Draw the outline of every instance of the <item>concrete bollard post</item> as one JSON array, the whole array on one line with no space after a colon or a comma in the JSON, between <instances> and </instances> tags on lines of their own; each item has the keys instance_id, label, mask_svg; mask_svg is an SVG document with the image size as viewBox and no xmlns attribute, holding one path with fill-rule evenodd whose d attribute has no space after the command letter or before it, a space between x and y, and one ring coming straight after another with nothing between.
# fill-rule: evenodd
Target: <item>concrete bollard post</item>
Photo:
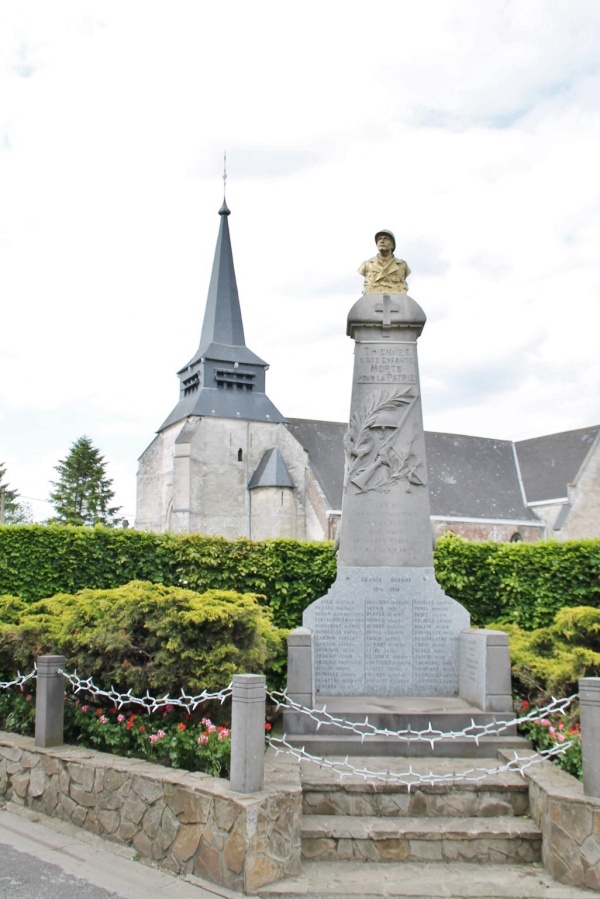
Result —
<instances>
[{"instance_id":1,"label":"concrete bollard post","mask_svg":"<svg viewBox=\"0 0 600 899\"><path fill-rule=\"evenodd\" d=\"M313 635L310 629L302 627L298 627L291 631L288 637L288 661L287 694L289 698L299 704L310 708L314 707L314 679L313 656Z\"/></svg>"},{"instance_id":2,"label":"concrete bollard post","mask_svg":"<svg viewBox=\"0 0 600 899\"><path fill-rule=\"evenodd\" d=\"M64 741L64 695L65 687L63 674L59 673L59 669L63 669L65 664L65 657L57 655L38 656L37 664L36 712L35 729L35 745L42 748L48 748L62 745Z\"/></svg>"},{"instance_id":3,"label":"concrete bollard post","mask_svg":"<svg viewBox=\"0 0 600 899\"><path fill-rule=\"evenodd\" d=\"M584 794L588 796L600 798L600 677L587 677L579 679L580 716L582 747L583 775Z\"/></svg>"},{"instance_id":4,"label":"concrete bollard post","mask_svg":"<svg viewBox=\"0 0 600 899\"><path fill-rule=\"evenodd\" d=\"M262 675L234 675L233 680L232 711L231 732L232 730L230 787L232 791L243 793L253 793L263 789L264 783L265 731L266 696L266 677Z\"/></svg>"}]
</instances>

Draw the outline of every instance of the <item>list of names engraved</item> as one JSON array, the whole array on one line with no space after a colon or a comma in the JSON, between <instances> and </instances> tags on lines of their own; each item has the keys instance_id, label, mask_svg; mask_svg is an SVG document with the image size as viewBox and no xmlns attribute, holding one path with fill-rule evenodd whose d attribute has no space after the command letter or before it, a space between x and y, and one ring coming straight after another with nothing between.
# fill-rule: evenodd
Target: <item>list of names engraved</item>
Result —
<instances>
[{"instance_id":1,"label":"list of names engraved","mask_svg":"<svg viewBox=\"0 0 600 899\"><path fill-rule=\"evenodd\" d=\"M413 384L417 383L416 364L416 350L413 345L397 344L371 344L357 342L355 350L356 355L354 369L356 383L385 384Z\"/></svg>"}]
</instances>

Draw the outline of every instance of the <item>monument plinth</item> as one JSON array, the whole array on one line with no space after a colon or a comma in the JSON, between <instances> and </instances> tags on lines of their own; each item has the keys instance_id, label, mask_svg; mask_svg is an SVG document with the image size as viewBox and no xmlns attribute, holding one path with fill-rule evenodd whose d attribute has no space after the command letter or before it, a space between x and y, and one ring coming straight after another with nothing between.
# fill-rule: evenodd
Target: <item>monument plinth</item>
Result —
<instances>
[{"instance_id":1,"label":"monument plinth","mask_svg":"<svg viewBox=\"0 0 600 899\"><path fill-rule=\"evenodd\" d=\"M433 719L442 730L459 730L475 719L486 724L512 708L508 638L500 632L469 629L469 612L443 591L435 579L426 456L421 407L417 342L427 319L422 309L406 292L407 263L394 257L395 239L389 230L376 233L379 254L358 269L365 278L365 294L350 308L347 333L355 342L354 365L349 426L344 440L345 472L336 580L326 595L312 603L303 613L303 626L290 634L288 695L305 707L325 703L328 711L348 720L365 720L389 730L426 728ZM320 751L404 754L429 752L417 741L399 743L386 735L362 739L349 735L338 725L319 726L299 713L285 711L283 724L290 740L321 742ZM435 754L469 755L496 750L485 737L479 744L453 739L436 745ZM499 745L511 744L505 737Z\"/></svg>"}]
</instances>

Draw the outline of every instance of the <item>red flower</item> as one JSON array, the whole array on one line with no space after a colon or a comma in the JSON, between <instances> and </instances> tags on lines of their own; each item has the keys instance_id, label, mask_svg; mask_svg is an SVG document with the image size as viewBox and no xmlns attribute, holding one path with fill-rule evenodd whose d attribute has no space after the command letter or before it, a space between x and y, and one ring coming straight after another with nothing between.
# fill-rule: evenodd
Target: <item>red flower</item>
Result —
<instances>
[{"instance_id":1,"label":"red flower","mask_svg":"<svg viewBox=\"0 0 600 899\"><path fill-rule=\"evenodd\" d=\"M186 730L186 726L185 723L181 722L177 725L177 729L180 731L184 731Z\"/></svg>"},{"instance_id":2,"label":"red flower","mask_svg":"<svg viewBox=\"0 0 600 899\"><path fill-rule=\"evenodd\" d=\"M140 726L138 729L139 733L144 733L146 730L145 726Z\"/></svg>"},{"instance_id":3,"label":"red flower","mask_svg":"<svg viewBox=\"0 0 600 899\"><path fill-rule=\"evenodd\" d=\"M530 706L530 705L529 701L525 700L523 700L522 703L522 709L525 711L529 710Z\"/></svg>"},{"instance_id":4,"label":"red flower","mask_svg":"<svg viewBox=\"0 0 600 899\"><path fill-rule=\"evenodd\" d=\"M272 724L268 722L266 722L265 725L265 731L269 732L272 728Z\"/></svg>"}]
</instances>

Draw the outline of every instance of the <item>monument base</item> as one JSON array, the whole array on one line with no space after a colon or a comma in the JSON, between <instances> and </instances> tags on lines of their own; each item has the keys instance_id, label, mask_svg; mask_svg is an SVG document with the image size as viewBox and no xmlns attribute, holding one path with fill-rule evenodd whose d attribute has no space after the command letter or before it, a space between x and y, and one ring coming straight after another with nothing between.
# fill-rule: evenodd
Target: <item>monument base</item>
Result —
<instances>
[{"instance_id":1,"label":"monument base","mask_svg":"<svg viewBox=\"0 0 600 899\"><path fill-rule=\"evenodd\" d=\"M515 727L500 727L500 734L472 738L487 725L500 725L513 719L508 635L500 631L470 628L468 611L443 592L430 568L339 568L337 579L327 594L306 608L302 626L289 634L287 697L305 708L317 710L313 716L287 709L284 713L284 730L290 743L303 746L314 754L486 757L503 748L525 748L529 743L516 735ZM413 732L438 731L442 739L398 739L393 733L409 730ZM357 727L366 721L375 729L392 733L368 734L369 728ZM333 723L317 712L322 709L342 723Z\"/></svg>"},{"instance_id":2,"label":"monument base","mask_svg":"<svg viewBox=\"0 0 600 899\"><path fill-rule=\"evenodd\" d=\"M355 697L320 697L316 705L335 718L357 724L357 730L365 730L365 721L379 730L394 732L410 730L415 732L415 739L401 739L392 735L378 734L361 737L358 733L335 724L323 724L319 726L314 718L292 711L284 711L283 729L286 741L292 745L301 747L314 756L350 756L468 758L494 758L500 749L524 750L530 747L530 742L516 735L514 724L498 733L474 738L485 725L496 725L513 720L512 711L506 714L485 712L459 697L413 697L407 698ZM428 738L417 738L416 732L429 730ZM317 711L315 717L321 718Z\"/></svg>"},{"instance_id":3,"label":"monument base","mask_svg":"<svg viewBox=\"0 0 600 899\"><path fill-rule=\"evenodd\" d=\"M459 641L461 632L469 626L470 616L464 607L446 595L436 581L433 568L357 567L340 567L336 580L326 595L312 603L304 612L302 625L313 633L314 697L326 696L451 696L459 694Z\"/></svg>"}]
</instances>

